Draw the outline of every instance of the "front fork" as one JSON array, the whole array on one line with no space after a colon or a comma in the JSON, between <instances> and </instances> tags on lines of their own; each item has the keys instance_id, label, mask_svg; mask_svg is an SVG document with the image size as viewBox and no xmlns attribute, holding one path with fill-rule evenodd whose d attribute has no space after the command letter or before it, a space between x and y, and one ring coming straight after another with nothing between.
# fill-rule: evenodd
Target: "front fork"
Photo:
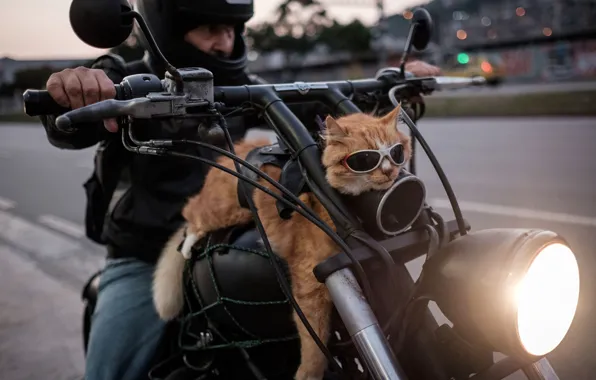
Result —
<instances>
[{"instance_id":1,"label":"front fork","mask_svg":"<svg viewBox=\"0 0 596 380\"><path fill-rule=\"evenodd\" d=\"M366 366L374 379L403 380L407 379L403 371L399 365L380 327L376 318L363 293L355 277L348 267L334 272L326 279L325 283L330 293L331 298L349 334Z\"/></svg>"},{"instance_id":2,"label":"front fork","mask_svg":"<svg viewBox=\"0 0 596 380\"><path fill-rule=\"evenodd\" d=\"M544 357L538 361L521 369L529 380L560 380L558 376L555 371L546 357Z\"/></svg>"}]
</instances>

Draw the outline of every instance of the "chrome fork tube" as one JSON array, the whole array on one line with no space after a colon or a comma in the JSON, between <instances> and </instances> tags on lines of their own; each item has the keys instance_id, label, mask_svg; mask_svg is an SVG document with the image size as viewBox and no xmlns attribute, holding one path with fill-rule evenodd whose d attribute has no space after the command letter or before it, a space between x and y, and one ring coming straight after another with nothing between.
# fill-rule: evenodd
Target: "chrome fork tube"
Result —
<instances>
[{"instance_id":1,"label":"chrome fork tube","mask_svg":"<svg viewBox=\"0 0 596 380\"><path fill-rule=\"evenodd\" d=\"M543 356L543 358L521 369L529 380L560 380L547 358Z\"/></svg>"},{"instance_id":2,"label":"chrome fork tube","mask_svg":"<svg viewBox=\"0 0 596 380\"><path fill-rule=\"evenodd\" d=\"M374 379L393 380L406 380L406 376L397 361L384 335L370 306L367 302L355 277L349 267L335 272L326 279L325 283L330 293L333 302L347 330L367 368Z\"/></svg>"}]
</instances>

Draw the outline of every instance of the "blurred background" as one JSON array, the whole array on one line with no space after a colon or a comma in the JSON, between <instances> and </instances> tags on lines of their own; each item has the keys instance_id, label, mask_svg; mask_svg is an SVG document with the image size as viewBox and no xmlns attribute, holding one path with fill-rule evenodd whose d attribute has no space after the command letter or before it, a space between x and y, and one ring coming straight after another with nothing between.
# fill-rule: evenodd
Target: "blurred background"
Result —
<instances>
[{"instance_id":1,"label":"blurred background","mask_svg":"<svg viewBox=\"0 0 596 380\"><path fill-rule=\"evenodd\" d=\"M436 0L426 3L416 0L399 1L379 0L255 0L256 15L246 28L251 71L272 82L354 79L372 76L382 66L398 66L414 7L423 6L430 11L436 25L431 45L423 52L415 51L413 57L437 65L449 76L485 76L490 86L439 93L426 97L427 117L420 121L421 129L451 181L463 211L474 230L497 227L534 227L551 229L563 235L577 254L582 274L582 291L577 317L567 338L549 357L562 380L595 380L596 322L595 248L596 244L596 110L596 0ZM0 0L0 379L74 379L83 372L80 290L87 278L104 263L104 249L85 239L83 223L86 202L82 184L91 174L95 147L79 151L63 151L50 145L38 120L23 114L21 96L27 88L43 88L51 72L87 64L104 51L84 45L72 32L68 19L69 0ZM426 183L430 203L447 217L452 216L437 177L423 153L418 158L419 175ZM112 51L131 61L143 55L134 37Z\"/></svg>"},{"instance_id":2,"label":"blurred background","mask_svg":"<svg viewBox=\"0 0 596 380\"><path fill-rule=\"evenodd\" d=\"M413 6L423 5L429 10L435 22L435 32L430 46L417 56L441 67L449 75L483 75L494 84L509 83L513 84L587 80L596 78L596 2L592 0L435 0L425 4L410 0L411 6L387 3L381 0L263 0L256 4L256 17L248 23L247 38L250 48L250 70L271 81L313 80L364 77L373 75L380 65L397 65L405 42ZM62 0L44 17L40 17L48 6L38 0L30 0L8 5L8 0L3 0L6 20L0 42L0 109L1 114L18 113L20 109L20 91L29 87L41 87L51 71L67 67L86 64L98 49L85 47L70 30L67 14L69 2ZM28 27L26 31L22 25L22 13L38 11L31 23L42 29L44 25L58 30L72 44L65 44L49 36L41 38ZM141 57L142 52L132 36L125 44L112 50L129 59ZM40 47L41 40L49 43Z\"/></svg>"}]
</instances>

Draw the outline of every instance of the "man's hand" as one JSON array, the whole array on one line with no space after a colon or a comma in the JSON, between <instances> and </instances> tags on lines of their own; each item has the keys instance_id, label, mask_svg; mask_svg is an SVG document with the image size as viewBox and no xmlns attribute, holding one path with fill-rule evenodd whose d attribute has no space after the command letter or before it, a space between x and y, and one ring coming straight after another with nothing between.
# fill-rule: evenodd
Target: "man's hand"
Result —
<instances>
[{"instance_id":1,"label":"man's hand","mask_svg":"<svg viewBox=\"0 0 596 380\"><path fill-rule=\"evenodd\" d=\"M405 70L410 72L417 77L436 76L441 74L441 68L434 66L422 61L411 61L406 63Z\"/></svg>"},{"instance_id":2,"label":"man's hand","mask_svg":"<svg viewBox=\"0 0 596 380\"><path fill-rule=\"evenodd\" d=\"M47 82L46 87L51 97L60 105L67 108L75 109L104 100L113 99L116 95L114 84L108 77L104 71L97 69L91 69L83 67L78 67L74 69L66 69L51 75ZM119 129L115 119L108 119L103 121L105 128L111 132L115 132Z\"/></svg>"}]
</instances>

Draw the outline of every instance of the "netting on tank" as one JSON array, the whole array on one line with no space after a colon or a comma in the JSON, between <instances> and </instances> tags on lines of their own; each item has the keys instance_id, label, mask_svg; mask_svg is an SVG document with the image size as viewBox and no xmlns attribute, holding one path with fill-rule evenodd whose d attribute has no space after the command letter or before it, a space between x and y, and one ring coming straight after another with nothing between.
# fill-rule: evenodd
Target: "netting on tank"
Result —
<instances>
[{"instance_id":1,"label":"netting on tank","mask_svg":"<svg viewBox=\"0 0 596 380\"><path fill-rule=\"evenodd\" d=\"M183 277L184 284L184 292L185 312L179 320L181 327L178 342L180 349L193 351L232 348L250 348L268 343L288 341L298 339L298 335L296 334L272 338L263 338L252 332L238 321L228 307L230 305L243 305L253 307L285 304L289 303L287 296L280 300L266 301L249 301L231 298L223 295L217 280L214 268L213 256L224 250L234 249L249 254L258 255L269 260L281 260L276 255L270 256L267 252L230 244L212 243L212 235L209 235L193 247L192 257L186 261ZM196 263L201 260L206 260L210 278L217 297L214 302L206 303L201 296L193 275L193 269ZM249 339L234 340L224 334L218 334L214 327L218 322L210 320L209 311L220 307L234 323L236 327L246 335ZM191 326L202 318L204 318L205 326L214 336L213 343L203 335L199 329L198 333L192 330ZM190 343L183 343L186 339Z\"/></svg>"}]
</instances>

